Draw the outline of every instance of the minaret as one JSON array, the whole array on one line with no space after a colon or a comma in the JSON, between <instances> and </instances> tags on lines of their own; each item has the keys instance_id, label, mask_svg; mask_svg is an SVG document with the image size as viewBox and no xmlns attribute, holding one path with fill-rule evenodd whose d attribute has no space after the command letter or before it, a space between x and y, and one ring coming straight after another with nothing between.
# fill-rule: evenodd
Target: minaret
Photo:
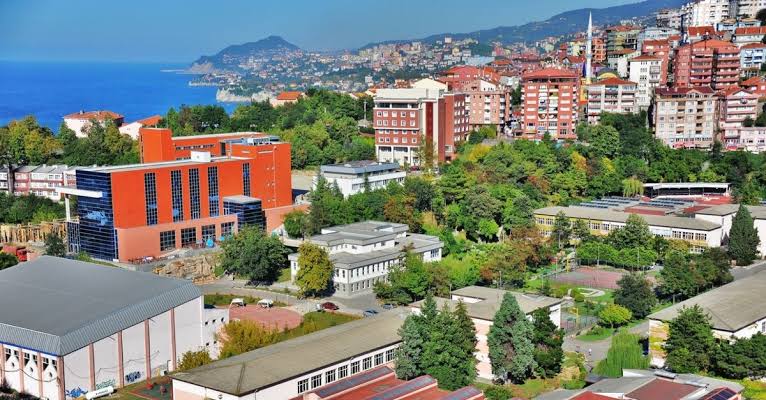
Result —
<instances>
[{"instance_id":1,"label":"minaret","mask_svg":"<svg viewBox=\"0 0 766 400\"><path fill-rule=\"evenodd\" d=\"M585 83L590 84L593 76L593 13L588 13L588 42L585 46Z\"/></svg>"}]
</instances>

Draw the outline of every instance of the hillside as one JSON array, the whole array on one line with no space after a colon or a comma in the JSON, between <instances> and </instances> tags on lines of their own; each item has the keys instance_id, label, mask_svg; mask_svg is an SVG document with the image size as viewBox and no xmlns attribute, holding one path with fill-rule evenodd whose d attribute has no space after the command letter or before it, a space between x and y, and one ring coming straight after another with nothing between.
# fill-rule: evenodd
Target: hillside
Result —
<instances>
[{"instance_id":1,"label":"hillside","mask_svg":"<svg viewBox=\"0 0 766 400\"><path fill-rule=\"evenodd\" d=\"M190 72L202 73L206 73L222 69L237 70L240 62L250 57L260 58L261 57L267 57L280 52L298 51L300 48L279 36L270 36L260 40L237 45L231 45L223 49L214 55L210 56L203 56L196 60L189 69Z\"/></svg>"}]
</instances>

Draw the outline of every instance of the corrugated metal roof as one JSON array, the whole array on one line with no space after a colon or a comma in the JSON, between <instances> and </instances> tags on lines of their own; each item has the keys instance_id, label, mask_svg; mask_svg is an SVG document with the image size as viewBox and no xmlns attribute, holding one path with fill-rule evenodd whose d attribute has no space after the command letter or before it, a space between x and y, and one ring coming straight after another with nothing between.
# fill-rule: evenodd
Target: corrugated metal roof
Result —
<instances>
[{"instance_id":1,"label":"corrugated metal roof","mask_svg":"<svg viewBox=\"0 0 766 400\"><path fill-rule=\"evenodd\" d=\"M150 273L135 272L112 267L53 257L43 256L35 260L0 271L0 342L16 345L54 355L66 355L90 344L201 296L201 292L189 281L160 277Z\"/></svg>"}]
</instances>

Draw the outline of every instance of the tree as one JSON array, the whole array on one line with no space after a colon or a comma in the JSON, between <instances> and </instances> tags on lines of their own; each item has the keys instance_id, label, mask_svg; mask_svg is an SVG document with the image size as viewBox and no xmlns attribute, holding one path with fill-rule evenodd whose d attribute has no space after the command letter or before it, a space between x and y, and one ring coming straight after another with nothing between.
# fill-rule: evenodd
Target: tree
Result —
<instances>
[{"instance_id":1,"label":"tree","mask_svg":"<svg viewBox=\"0 0 766 400\"><path fill-rule=\"evenodd\" d=\"M286 214L284 220L284 224L285 230L288 235L293 238L300 238L304 236L307 215L304 212L299 210L296 210Z\"/></svg>"},{"instance_id":2,"label":"tree","mask_svg":"<svg viewBox=\"0 0 766 400\"><path fill-rule=\"evenodd\" d=\"M576 239L577 243L582 243L587 241L592 237L589 225L587 221L582 219L577 219L573 224L571 233L573 238Z\"/></svg>"},{"instance_id":3,"label":"tree","mask_svg":"<svg viewBox=\"0 0 766 400\"><path fill-rule=\"evenodd\" d=\"M409 314L398 331L402 340L400 345L395 351L395 370L396 374L399 379L408 380L415 378L423 374L423 370L421 366L422 353L425 340L425 336L421 322L421 316L414 314Z\"/></svg>"},{"instance_id":4,"label":"tree","mask_svg":"<svg viewBox=\"0 0 766 400\"><path fill-rule=\"evenodd\" d=\"M16 256L12 254L9 254L4 252L0 252L0 270L6 269L14 266L18 264L18 260Z\"/></svg>"},{"instance_id":5,"label":"tree","mask_svg":"<svg viewBox=\"0 0 766 400\"><path fill-rule=\"evenodd\" d=\"M719 342L714 355L714 365L713 369L716 375L731 379L743 379L747 378L758 379L766 376L766 335L759 333L749 338L739 338L732 343L728 341L721 341Z\"/></svg>"},{"instance_id":6,"label":"tree","mask_svg":"<svg viewBox=\"0 0 766 400\"><path fill-rule=\"evenodd\" d=\"M471 384L476 376L476 359L473 353L473 348L468 350L469 343L475 344L475 332L473 328L473 324L468 317L463 305L460 319L450 311L446 303L443 309L438 313L427 335L428 339L424 345L423 358L422 362L425 372L437 380L440 388L451 391ZM468 343L468 338L472 333L473 341ZM465 330L470 328L470 332Z\"/></svg>"},{"instance_id":7,"label":"tree","mask_svg":"<svg viewBox=\"0 0 766 400\"><path fill-rule=\"evenodd\" d=\"M648 223L640 216L636 214L630 214L628 217L624 226L611 231L606 240L613 246L618 249L648 247L654 236L649 229Z\"/></svg>"},{"instance_id":8,"label":"tree","mask_svg":"<svg viewBox=\"0 0 766 400\"><path fill-rule=\"evenodd\" d=\"M569 219L562 210L556 216L554 222L551 238L556 241L558 249L561 250L569 244L569 240L571 233L571 223Z\"/></svg>"},{"instance_id":9,"label":"tree","mask_svg":"<svg viewBox=\"0 0 766 400\"><path fill-rule=\"evenodd\" d=\"M536 375L546 378L550 378L556 376L561 370L561 365L564 357L564 353L562 347L564 339L564 332L556 327L556 325L550 320L549 311L546 307L536 309L532 314L533 328L534 359L537 366Z\"/></svg>"},{"instance_id":10,"label":"tree","mask_svg":"<svg viewBox=\"0 0 766 400\"><path fill-rule=\"evenodd\" d=\"M599 318L602 324L606 324L613 328L616 326L620 326L625 324L631 320L632 314L630 310L624 307L617 304L610 304L605 307L599 312Z\"/></svg>"},{"instance_id":11,"label":"tree","mask_svg":"<svg viewBox=\"0 0 766 400\"><path fill-rule=\"evenodd\" d=\"M278 277L280 269L287 265L287 258L288 250L277 237L265 235L259 227L245 227L236 234L223 242L223 250L221 260L221 265L224 270L235 275L246 276L250 281L259 282L273 282Z\"/></svg>"},{"instance_id":12,"label":"tree","mask_svg":"<svg viewBox=\"0 0 766 400\"><path fill-rule=\"evenodd\" d=\"M58 257L62 257L66 256L66 248L60 236L56 234L49 234L45 239L45 251L46 255Z\"/></svg>"},{"instance_id":13,"label":"tree","mask_svg":"<svg viewBox=\"0 0 766 400\"><path fill-rule=\"evenodd\" d=\"M220 359L224 359L257 349L258 348L274 343L279 332L275 330L270 330L264 327L258 322L250 320L232 320L223 327L219 336L219 340L221 343Z\"/></svg>"},{"instance_id":14,"label":"tree","mask_svg":"<svg viewBox=\"0 0 766 400\"><path fill-rule=\"evenodd\" d=\"M623 369L646 369L649 365L649 358L643 355L643 350L639 342L639 336L625 332L620 332L612 338L612 343L607 353L607 358L599 362L594 370L596 374L607 377L614 378L621 377Z\"/></svg>"},{"instance_id":15,"label":"tree","mask_svg":"<svg viewBox=\"0 0 766 400\"><path fill-rule=\"evenodd\" d=\"M757 230L754 226L753 220L748 208L741 205L732 222L729 237L729 254L732 259L736 260L737 265L749 265L755 260L757 253L757 247L760 241Z\"/></svg>"},{"instance_id":16,"label":"tree","mask_svg":"<svg viewBox=\"0 0 766 400\"><path fill-rule=\"evenodd\" d=\"M298 249L298 271L296 277L296 283L300 289L301 296L309 296L318 295L328 291L331 287L331 281L334 268L327 252L319 246L307 242L303 242Z\"/></svg>"},{"instance_id":17,"label":"tree","mask_svg":"<svg viewBox=\"0 0 766 400\"><path fill-rule=\"evenodd\" d=\"M677 295L686 298L694 296L697 292L697 285L693 273L689 267L689 263L685 254L673 251L666 255L663 268L660 272L660 285L659 290L661 294L667 297Z\"/></svg>"},{"instance_id":18,"label":"tree","mask_svg":"<svg viewBox=\"0 0 766 400\"><path fill-rule=\"evenodd\" d=\"M695 304L692 308L685 307L681 309L676 318L669 322L668 338L665 344L665 349L667 353L666 364L673 371L679 373L695 373L709 370L711 363L710 353L715 346L715 339L713 335L709 316L705 314L702 308Z\"/></svg>"},{"instance_id":19,"label":"tree","mask_svg":"<svg viewBox=\"0 0 766 400\"><path fill-rule=\"evenodd\" d=\"M477 233L480 238L486 241L493 241L497 236L499 230L499 226L497 224L494 220L486 219L479 220L478 229Z\"/></svg>"},{"instance_id":20,"label":"tree","mask_svg":"<svg viewBox=\"0 0 766 400\"><path fill-rule=\"evenodd\" d=\"M612 158L619 152L620 146L620 141L619 132L614 127L606 125L597 125L591 128L590 137L588 141L590 145L589 148L594 158L600 158L605 157Z\"/></svg>"},{"instance_id":21,"label":"tree","mask_svg":"<svg viewBox=\"0 0 766 400\"><path fill-rule=\"evenodd\" d=\"M420 255L407 251L405 255L398 264L391 266L389 270L388 282L377 282L373 288L375 293L378 298L400 304L408 304L416 300L424 298L433 284L432 277L429 273L429 269L427 268Z\"/></svg>"},{"instance_id":22,"label":"tree","mask_svg":"<svg viewBox=\"0 0 766 400\"><path fill-rule=\"evenodd\" d=\"M634 177L624 179L622 182L623 186L623 196L627 197L631 197L639 195L643 193L643 183L638 179L634 175Z\"/></svg>"},{"instance_id":23,"label":"tree","mask_svg":"<svg viewBox=\"0 0 766 400\"><path fill-rule=\"evenodd\" d=\"M391 196L384 206L384 215L387 221L397 223L407 224L409 227L411 232L417 233L421 231L422 227L422 217L415 207L415 200L413 197L401 195L397 195L395 196Z\"/></svg>"},{"instance_id":24,"label":"tree","mask_svg":"<svg viewBox=\"0 0 766 400\"><path fill-rule=\"evenodd\" d=\"M178 371L187 371L210 363L213 361L206 349L203 349L198 351L194 351L190 350L184 353L178 366Z\"/></svg>"},{"instance_id":25,"label":"tree","mask_svg":"<svg viewBox=\"0 0 766 400\"><path fill-rule=\"evenodd\" d=\"M521 310L513 294L506 293L500 306L494 317L493 324L490 328L488 338L489 356L493 374L503 380L511 380L515 382L523 382L526 378L530 377L537 367L534 357L534 344L532 343L533 329L531 324Z\"/></svg>"},{"instance_id":26,"label":"tree","mask_svg":"<svg viewBox=\"0 0 766 400\"><path fill-rule=\"evenodd\" d=\"M657 299L648 280L643 275L637 274L626 274L617 282L619 287L614 293L614 303L623 307L629 309L634 319L642 319L651 313L652 309L657 303Z\"/></svg>"}]
</instances>

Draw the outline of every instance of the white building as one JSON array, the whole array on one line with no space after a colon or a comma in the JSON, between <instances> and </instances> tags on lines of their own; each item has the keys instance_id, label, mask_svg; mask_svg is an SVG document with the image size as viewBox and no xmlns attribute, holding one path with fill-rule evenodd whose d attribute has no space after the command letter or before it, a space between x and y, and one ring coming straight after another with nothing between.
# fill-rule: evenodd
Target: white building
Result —
<instances>
[{"instance_id":1,"label":"white building","mask_svg":"<svg viewBox=\"0 0 766 400\"><path fill-rule=\"evenodd\" d=\"M550 318L557 328L561 328L561 299L485 287L469 286L451 292L451 297L447 299L438 297L434 298L439 310L445 305L453 309L460 300L465 304L467 313L473 322L476 330L477 342L475 355L477 359L477 372L479 377L492 380L496 378L492 373L487 342L487 337L495 315L502 303L504 297L508 292L515 297L520 308L530 320L534 311L540 308L547 308ZM419 313L424 301L419 301L411 305L414 313Z\"/></svg>"},{"instance_id":2,"label":"white building","mask_svg":"<svg viewBox=\"0 0 766 400\"><path fill-rule=\"evenodd\" d=\"M602 113L628 114L637 112L636 97L637 87L636 83L615 78L609 78L587 85L587 113L588 123L593 124L597 124Z\"/></svg>"},{"instance_id":3,"label":"white building","mask_svg":"<svg viewBox=\"0 0 766 400\"><path fill-rule=\"evenodd\" d=\"M406 172L400 169L398 163L386 163L366 160L364 161L352 161L342 164L324 165L320 167L319 176L323 177L330 185L336 184L343 195L347 197L364 191L366 185L370 190L381 189L387 187L389 183L394 182L399 184L403 183L406 176ZM313 181L316 187L317 178Z\"/></svg>"},{"instance_id":4,"label":"white building","mask_svg":"<svg viewBox=\"0 0 766 400\"><path fill-rule=\"evenodd\" d=\"M707 208L700 210L695 213L695 218L700 220L712 222L722 226L722 238L728 238L733 219L739 209L740 204L725 204ZM759 240L758 251L762 257L766 256L766 206L746 206L750 212L754 222L754 226L758 232Z\"/></svg>"},{"instance_id":5,"label":"white building","mask_svg":"<svg viewBox=\"0 0 766 400\"><path fill-rule=\"evenodd\" d=\"M122 125L119 128L120 133L130 136L134 140L139 140L139 130L144 127L156 127L162 119L162 116L158 115L154 115L146 118Z\"/></svg>"},{"instance_id":6,"label":"white building","mask_svg":"<svg viewBox=\"0 0 766 400\"><path fill-rule=\"evenodd\" d=\"M437 237L426 235L408 233L409 227L403 224L374 221L367 221L347 225L324 228L320 234L304 239L327 250L334 267L333 283L336 296L349 297L371 293L376 282L385 281L392 267L399 264L408 247L412 252L421 256L425 262L440 261L443 244ZM298 272L298 252L288 255L291 267L291 278L294 283Z\"/></svg>"},{"instance_id":7,"label":"white building","mask_svg":"<svg viewBox=\"0 0 766 400\"><path fill-rule=\"evenodd\" d=\"M159 277L155 275L48 256L44 256L0 272L0 381L5 380L14 389L45 399L62 400L80 397L91 391L110 386L117 388L175 370L183 352L202 349L208 344L212 353L216 355L212 326L221 326L228 321L228 310L205 310L200 290L190 281Z\"/></svg>"},{"instance_id":8,"label":"white building","mask_svg":"<svg viewBox=\"0 0 766 400\"><path fill-rule=\"evenodd\" d=\"M382 365L393 366L395 350L401 341L398 331L408 314L402 310L393 310L374 317L370 317L326 329L265 347L188 371L174 374L172 386L174 400L279 400L300 398L303 394L326 386L334 382L358 375Z\"/></svg>"},{"instance_id":9,"label":"white building","mask_svg":"<svg viewBox=\"0 0 766 400\"><path fill-rule=\"evenodd\" d=\"M81 111L64 116L64 122L68 128L74 131L77 137L87 137L87 131L93 121L103 125L108 121L112 120L116 127L120 127L124 122L124 116L107 110L100 110L96 111Z\"/></svg>"},{"instance_id":10,"label":"white building","mask_svg":"<svg viewBox=\"0 0 766 400\"><path fill-rule=\"evenodd\" d=\"M732 13L731 0L693 0L682 7L684 22L685 27L696 26L713 26L722 21L731 17ZM734 7L736 11L736 5Z\"/></svg>"},{"instance_id":11,"label":"white building","mask_svg":"<svg viewBox=\"0 0 766 400\"><path fill-rule=\"evenodd\" d=\"M636 99L637 106L641 109L646 109L650 106L654 93L655 88L659 87L662 81L663 73L662 74L663 62L663 58L649 55L642 55L631 59L629 63L629 80L637 84Z\"/></svg>"}]
</instances>

